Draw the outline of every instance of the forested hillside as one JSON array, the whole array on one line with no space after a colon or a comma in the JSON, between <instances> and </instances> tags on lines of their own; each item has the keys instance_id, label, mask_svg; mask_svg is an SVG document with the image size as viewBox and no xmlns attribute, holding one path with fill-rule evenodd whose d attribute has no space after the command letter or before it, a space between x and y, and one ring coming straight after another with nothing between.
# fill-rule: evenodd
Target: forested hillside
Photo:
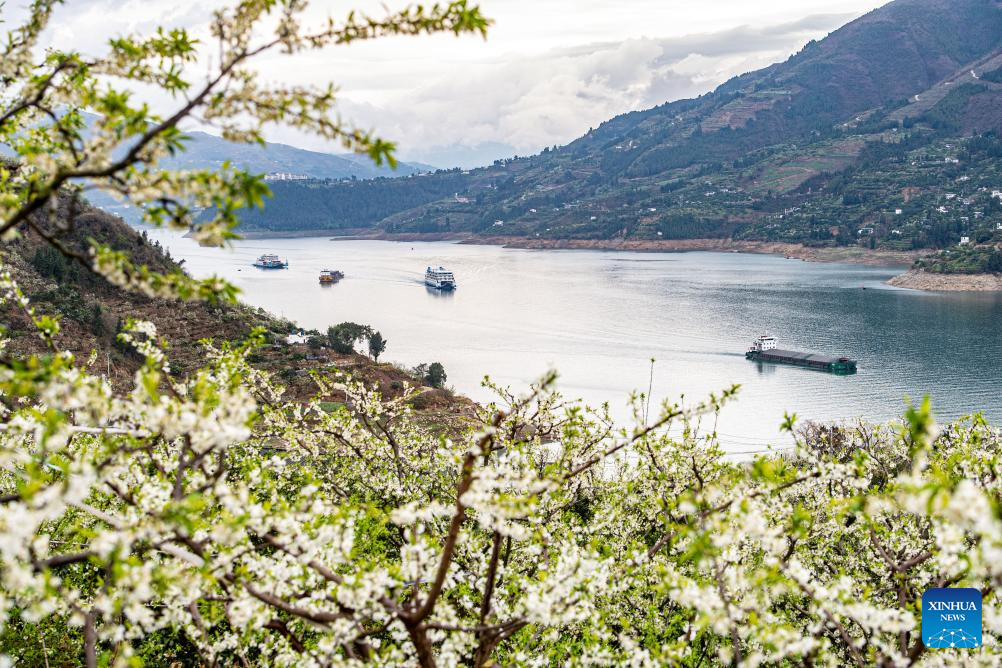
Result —
<instances>
[{"instance_id":1,"label":"forested hillside","mask_svg":"<svg viewBox=\"0 0 1002 668\"><path fill-rule=\"evenodd\" d=\"M1002 9L995 0L897 0L808 45L788 61L730 80L711 94L613 118L567 146L465 172L442 172L398 182L383 180L364 185L327 182L289 184L277 190L265 210L246 216L248 227L276 230L377 227L388 233L452 233L549 239L673 239L707 237L790 241L824 246L853 245L899 249L938 248L970 238L992 237L1002 220L994 192L1002 189L996 134L1002 129Z\"/></svg>"},{"instance_id":2,"label":"forested hillside","mask_svg":"<svg viewBox=\"0 0 1002 668\"><path fill-rule=\"evenodd\" d=\"M344 182L316 179L305 181L273 181L269 185L273 195L268 201L265 209L250 209L243 212L241 218L241 229L251 231L262 229L277 231L313 230L340 231L372 227L388 216L403 209L410 209L451 196L464 186L464 176L457 170L439 172L434 175L419 175L402 178L384 178ZM331 196L332 191L336 191L336 196Z\"/></svg>"}]
</instances>

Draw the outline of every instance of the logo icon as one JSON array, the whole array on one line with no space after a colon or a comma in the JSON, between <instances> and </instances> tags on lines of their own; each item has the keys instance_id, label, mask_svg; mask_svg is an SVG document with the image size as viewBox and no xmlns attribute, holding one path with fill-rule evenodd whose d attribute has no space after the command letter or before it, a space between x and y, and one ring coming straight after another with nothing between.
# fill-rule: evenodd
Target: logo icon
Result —
<instances>
[{"instance_id":1,"label":"logo icon","mask_svg":"<svg viewBox=\"0 0 1002 668\"><path fill-rule=\"evenodd\" d=\"M982 595L978 589L968 588L961 589L933 588L925 591L922 598L922 635L925 646L930 649L978 649L982 643Z\"/></svg>"}]
</instances>

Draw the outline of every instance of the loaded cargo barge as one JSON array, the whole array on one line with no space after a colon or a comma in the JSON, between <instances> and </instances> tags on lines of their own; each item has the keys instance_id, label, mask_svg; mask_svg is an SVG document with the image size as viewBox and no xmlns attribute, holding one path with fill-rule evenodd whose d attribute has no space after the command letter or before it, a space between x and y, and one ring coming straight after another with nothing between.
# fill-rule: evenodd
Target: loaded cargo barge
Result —
<instances>
[{"instance_id":1,"label":"loaded cargo barge","mask_svg":"<svg viewBox=\"0 0 1002 668\"><path fill-rule=\"evenodd\" d=\"M857 362L847 357L834 357L823 355L778 349L777 344L777 339L772 336L764 335L757 338L746 353L746 358L753 361L777 364L785 364L823 371L839 375L851 375L857 373Z\"/></svg>"}]
</instances>

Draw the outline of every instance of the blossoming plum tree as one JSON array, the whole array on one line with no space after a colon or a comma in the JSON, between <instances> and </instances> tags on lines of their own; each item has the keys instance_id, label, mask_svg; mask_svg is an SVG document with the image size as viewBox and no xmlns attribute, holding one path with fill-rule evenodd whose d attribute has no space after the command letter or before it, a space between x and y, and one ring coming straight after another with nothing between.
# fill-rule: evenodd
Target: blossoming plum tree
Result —
<instances>
[{"instance_id":1,"label":"blossoming plum tree","mask_svg":"<svg viewBox=\"0 0 1002 668\"><path fill-rule=\"evenodd\" d=\"M181 380L171 374L163 343L150 323L131 322L120 337L145 359L129 392L115 392L92 364L60 350L58 322L29 303L8 271L0 275L3 307L24 311L51 352L26 358L0 353L0 642L6 664L50 661L46 638L61 637L59 663L88 665L232 665L323 666L402 665L907 665L998 662L1002 618L994 597L1002 579L999 432L977 417L939 429L926 403L909 409L899 425L798 429L792 416L785 425L798 441L795 450L735 462L698 418L722 410L737 388L690 406L667 402L651 413L643 396L634 397L636 425L617 427L607 413L560 399L550 374L522 395L500 387L468 433L442 434L415 421L407 398L388 399L346 377L316 374L316 400L291 402L278 382L247 363L260 336L239 345L205 343L206 365ZM202 240L220 243L232 234L237 206L255 203L264 192L257 180L237 172L165 172L155 169L158 158L184 147L178 122L196 112L236 140L257 140L265 123L287 122L388 160L390 145L329 120L334 94L259 88L245 62L270 47L293 52L387 34L484 31L486 20L464 3L408 9L382 20L353 17L310 33L300 22L301 2L246 1L217 16L214 32L223 56L205 87L195 89L183 78L197 51L183 30L115 40L103 60L50 52L38 63L32 47L49 19L52 3L39 0L27 25L10 34L0 66L5 89L0 135L19 152L0 180L0 227L6 234L35 233L123 287L179 297L232 298L221 282L152 274L112 249L93 247L89 255L62 242L72 218L58 202L93 187L113 189L145 207L150 222L189 226L191 206L215 206L216 219L195 229ZM937 585L977 587L984 594L985 646L978 651L926 650L919 633L921 592ZM148 82L176 92L183 105L167 119L156 118L107 83L113 79ZM337 387L348 395L344 406L328 412L320 400ZM96 127L84 132L82 109L101 112ZM266 24L274 35L257 45Z\"/></svg>"}]
</instances>

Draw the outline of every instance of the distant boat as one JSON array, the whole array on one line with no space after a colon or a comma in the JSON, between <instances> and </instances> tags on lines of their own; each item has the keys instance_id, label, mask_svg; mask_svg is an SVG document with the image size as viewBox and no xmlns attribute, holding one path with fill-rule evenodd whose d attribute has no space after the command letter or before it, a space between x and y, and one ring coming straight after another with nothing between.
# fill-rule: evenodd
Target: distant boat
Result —
<instances>
[{"instance_id":1,"label":"distant boat","mask_svg":"<svg viewBox=\"0 0 1002 668\"><path fill-rule=\"evenodd\" d=\"M849 375L857 373L857 362L847 357L836 357L778 349L776 336L762 335L756 339L746 353L746 358L754 361L778 364L785 364L829 372L838 375Z\"/></svg>"},{"instance_id":2,"label":"distant boat","mask_svg":"<svg viewBox=\"0 0 1002 668\"><path fill-rule=\"evenodd\" d=\"M453 273L448 271L441 266L436 269L428 267L425 274L425 284L430 287L441 290L454 290L457 286Z\"/></svg>"},{"instance_id":3,"label":"distant boat","mask_svg":"<svg viewBox=\"0 0 1002 668\"><path fill-rule=\"evenodd\" d=\"M289 264L288 261L284 261L274 254L262 254L253 264L253 266L263 269L283 269L288 268Z\"/></svg>"},{"instance_id":4,"label":"distant boat","mask_svg":"<svg viewBox=\"0 0 1002 668\"><path fill-rule=\"evenodd\" d=\"M344 278L344 275L341 271L324 269L320 272L319 281L322 284L332 284Z\"/></svg>"}]
</instances>

